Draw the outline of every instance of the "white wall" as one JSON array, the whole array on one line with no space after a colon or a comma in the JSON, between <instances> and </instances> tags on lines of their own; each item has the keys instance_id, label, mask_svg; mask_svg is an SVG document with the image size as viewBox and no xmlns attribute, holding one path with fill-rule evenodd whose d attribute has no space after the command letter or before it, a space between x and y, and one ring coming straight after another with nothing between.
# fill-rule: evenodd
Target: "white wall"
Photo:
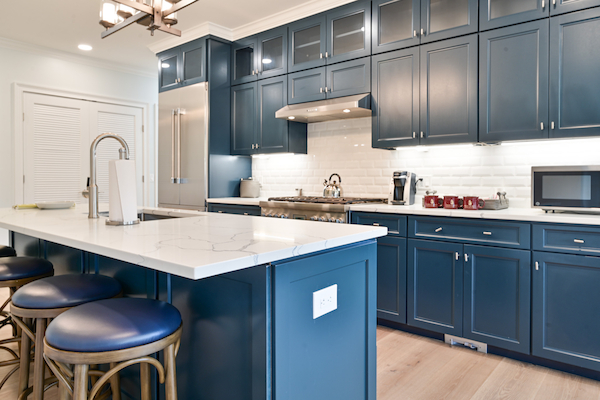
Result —
<instances>
[{"instance_id":1,"label":"white wall","mask_svg":"<svg viewBox=\"0 0 600 400\"><path fill-rule=\"evenodd\" d=\"M415 147L395 151L372 149L371 144L371 118L352 120L308 124L308 155L273 156L253 159L253 174L263 185L261 196L273 196L294 195L294 188L301 187L305 195L322 195L323 180L335 172L341 174L344 196L386 197L390 179L394 171L405 170L414 172L421 176L431 176L431 187L442 194L490 196L499 188L506 191L513 207L530 207L530 174L532 165L600 165L600 138L506 143L496 147L476 147L472 145ZM423 194L425 189L420 189L418 194Z\"/></svg>"}]
</instances>

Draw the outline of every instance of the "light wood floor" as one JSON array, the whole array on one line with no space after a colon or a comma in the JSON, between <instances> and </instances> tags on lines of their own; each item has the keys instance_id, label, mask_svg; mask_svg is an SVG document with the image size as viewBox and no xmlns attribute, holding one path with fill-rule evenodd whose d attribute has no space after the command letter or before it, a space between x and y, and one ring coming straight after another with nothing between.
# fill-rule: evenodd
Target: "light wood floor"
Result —
<instances>
[{"instance_id":1,"label":"light wood floor","mask_svg":"<svg viewBox=\"0 0 600 400\"><path fill-rule=\"evenodd\" d=\"M600 400L600 382L494 355L478 353L467 349L451 347L439 341L383 327L378 327L377 334L378 357L377 364L378 377L377 382L377 400L525 400ZM0 400L16 400L18 376L14 374L0 392ZM56 389L52 387L45 396L45 400L57 400ZM10 333L10 328L0 329L0 338L6 338ZM0 368L0 381L10 368ZM4 291L0 291L0 305L7 296ZM0 352L0 360L8 359L6 352Z\"/></svg>"}]
</instances>

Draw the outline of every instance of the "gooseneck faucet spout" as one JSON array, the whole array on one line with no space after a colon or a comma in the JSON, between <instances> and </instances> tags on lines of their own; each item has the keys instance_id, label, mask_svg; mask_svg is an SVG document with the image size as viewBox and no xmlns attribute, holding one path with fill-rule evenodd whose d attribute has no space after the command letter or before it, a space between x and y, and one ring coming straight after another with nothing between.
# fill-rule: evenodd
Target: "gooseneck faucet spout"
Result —
<instances>
[{"instance_id":1,"label":"gooseneck faucet spout","mask_svg":"<svg viewBox=\"0 0 600 400\"><path fill-rule=\"evenodd\" d=\"M98 189L96 181L96 152L98 144L103 140L108 138L112 138L118 141L123 146L119 151L119 158L122 159L129 160L129 147L125 140L121 136L111 133L105 133L98 136L92 143L90 149L90 170L89 193L89 213L88 218L92 218L94 219L99 218L98 211Z\"/></svg>"}]
</instances>

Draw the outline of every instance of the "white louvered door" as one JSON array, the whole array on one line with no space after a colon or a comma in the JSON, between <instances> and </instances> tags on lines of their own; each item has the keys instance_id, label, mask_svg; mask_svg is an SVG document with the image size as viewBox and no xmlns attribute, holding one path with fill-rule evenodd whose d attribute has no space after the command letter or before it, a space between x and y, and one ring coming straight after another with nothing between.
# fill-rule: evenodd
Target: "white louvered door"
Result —
<instances>
[{"instance_id":1,"label":"white louvered door","mask_svg":"<svg viewBox=\"0 0 600 400\"><path fill-rule=\"evenodd\" d=\"M50 96L25 93L23 101L25 115L24 128L24 203L32 203L43 201L73 200L79 202L85 202L80 192L84 189L87 175L86 160L83 155L86 147L89 147L89 103L84 101Z\"/></svg>"}]
</instances>

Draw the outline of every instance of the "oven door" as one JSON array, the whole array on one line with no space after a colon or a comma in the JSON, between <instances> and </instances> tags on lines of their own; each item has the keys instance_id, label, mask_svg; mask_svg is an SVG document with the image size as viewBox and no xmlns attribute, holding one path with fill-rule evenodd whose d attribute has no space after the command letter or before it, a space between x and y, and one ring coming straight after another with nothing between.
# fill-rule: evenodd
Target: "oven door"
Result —
<instances>
[{"instance_id":1,"label":"oven door","mask_svg":"<svg viewBox=\"0 0 600 400\"><path fill-rule=\"evenodd\" d=\"M532 207L548 210L600 211L600 166L584 166L566 167L532 167Z\"/></svg>"}]
</instances>

